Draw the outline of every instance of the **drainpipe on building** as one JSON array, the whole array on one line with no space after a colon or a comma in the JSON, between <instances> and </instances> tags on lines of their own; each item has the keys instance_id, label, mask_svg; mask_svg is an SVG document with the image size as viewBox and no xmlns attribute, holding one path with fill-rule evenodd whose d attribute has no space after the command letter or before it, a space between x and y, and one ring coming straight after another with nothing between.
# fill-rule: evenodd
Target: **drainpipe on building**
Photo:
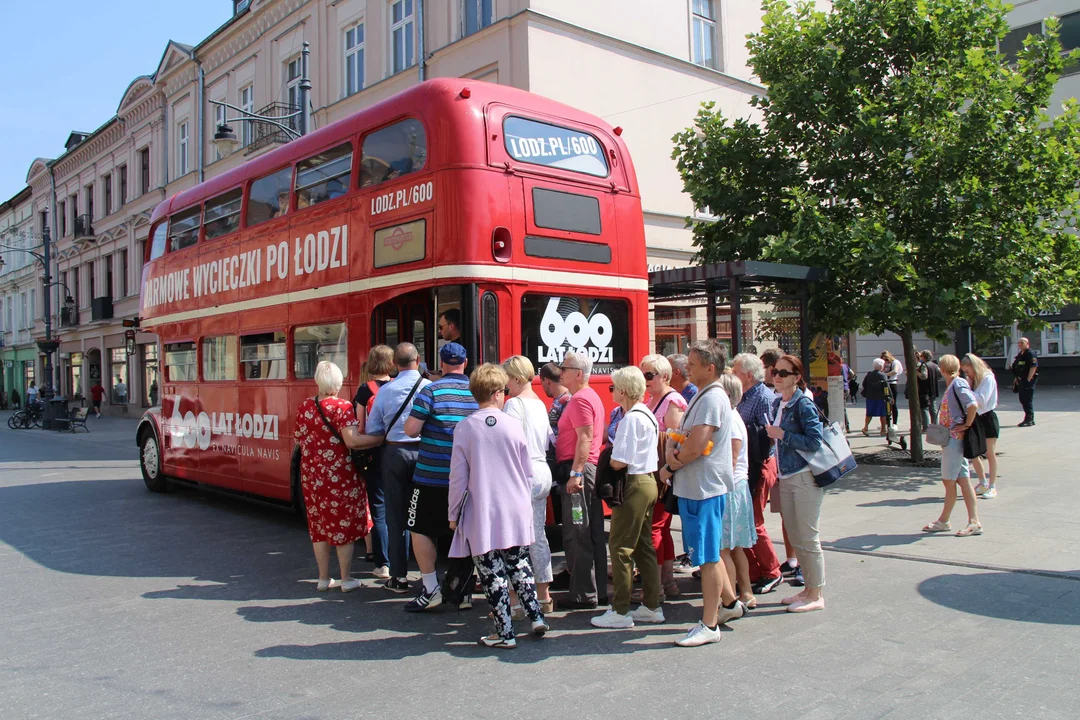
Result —
<instances>
[{"instance_id":1,"label":"drainpipe on building","mask_svg":"<svg viewBox=\"0 0 1080 720\"><path fill-rule=\"evenodd\" d=\"M197 139L199 151L197 159L198 183L204 182L204 106L205 78L204 69L200 61L195 57L193 51L192 58L198 67L197 92L198 109L197 114L197 131L198 135Z\"/></svg>"},{"instance_id":2,"label":"drainpipe on building","mask_svg":"<svg viewBox=\"0 0 1080 720\"><path fill-rule=\"evenodd\" d=\"M425 15L424 11L425 5L424 0L417 0L417 7L418 50L418 76L419 82L425 81L426 65L424 19Z\"/></svg>"}]
</instances>

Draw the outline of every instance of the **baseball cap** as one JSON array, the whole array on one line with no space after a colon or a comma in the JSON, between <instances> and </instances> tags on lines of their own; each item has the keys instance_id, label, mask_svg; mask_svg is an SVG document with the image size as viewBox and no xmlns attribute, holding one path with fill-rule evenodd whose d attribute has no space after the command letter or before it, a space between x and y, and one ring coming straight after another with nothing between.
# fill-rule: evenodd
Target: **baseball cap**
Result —
<instances>
[{"instance_id":1,"label":"baseball cap","mask_svg":"<svg viewBox=\"0 0 1080 720\"><path fill-rule=\"evenodd\" d=\"M467 357L465 348L461 344L454 342L448 342L441 347L439 354L442 362L452 365L460 365L466 362Z\"/></svg>"}]
</instances>

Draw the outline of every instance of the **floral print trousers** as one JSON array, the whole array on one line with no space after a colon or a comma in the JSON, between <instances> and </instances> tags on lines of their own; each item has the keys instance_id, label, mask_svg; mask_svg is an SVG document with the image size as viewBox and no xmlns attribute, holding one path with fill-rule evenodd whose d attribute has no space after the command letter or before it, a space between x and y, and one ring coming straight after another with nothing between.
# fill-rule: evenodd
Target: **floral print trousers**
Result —
<instances>
[{"instance_id":1,"label":"floral print trousers","mask_svg":"<svg viewBox=\"0 0 1080 720\"><path fill-rule=\"evenodd\" d=\"M537 598L533 573L529 559L529 546L518 546L507 549L493 551L472 557L483 589L491 607L497 634L506 641L515 637L510 603L509 588L512 584L527 617L533 622L544 619Z\"/></svg>"}]
</instances>

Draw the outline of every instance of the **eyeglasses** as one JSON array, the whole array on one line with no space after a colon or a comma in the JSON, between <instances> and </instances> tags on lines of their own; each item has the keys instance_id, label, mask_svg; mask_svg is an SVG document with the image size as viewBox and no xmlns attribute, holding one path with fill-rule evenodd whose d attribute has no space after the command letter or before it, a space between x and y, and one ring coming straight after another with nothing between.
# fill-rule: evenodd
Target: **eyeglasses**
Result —
<instances>
[{"instance_id":1,"label":"eyeglasses","mask_svg":"<svg viewBox=\"0 0 1080 720\"><path fill-rule=\"evenodd\" d=\"M615 386L616 385L613 384L609 385L609 392L612 392L612 394L615 390Z\"/></svg>"},{"instance_id":2,"label":"eyeglasses","mask_svg":"<svg viewBox=\"0 0 1080 720\"><path fill-rule=\"evenodd\" d=\"M773 374L781 378L786 378L792 376L798 375L797 372L796 372L783 369L779 370L773 370Z\"/></svg>"},{"instance_id":3,"label":"eyeglasses","mask_svg":"<svg viewBox=\"0 0 1080 720\"><path fill-rule=\"evenodd\" d=\"M574 366L562 365L560 365L560 370L576 370L580 371L581 369Z\"/></svg>"},{"instance_id":4,"label":"eyeglasses","mask_svg":"<svg viewBox=\"0 0 1080 720\"><path fill-rule=\"evenodd\" d=\"M650 382L657 377L660 373L650 372L652 371L643 373L644 377L647 382Z\"/></svg>"}]
</instances>

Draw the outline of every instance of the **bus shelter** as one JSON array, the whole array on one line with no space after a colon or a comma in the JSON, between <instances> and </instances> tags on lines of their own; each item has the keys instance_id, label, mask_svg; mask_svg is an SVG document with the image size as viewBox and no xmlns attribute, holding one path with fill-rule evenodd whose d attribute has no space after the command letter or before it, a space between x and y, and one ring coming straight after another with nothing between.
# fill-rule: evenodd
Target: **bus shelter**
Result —
<instances>
[{"instance_id":1,"label":"bus shelter","mask_svg":"<svg viewBox=\"0 0 1080 720\"><path fill-rule=\"evenodd\" d=\"M753 261L729 261L704 265L650 272L650 301L658 332L669 317L677 316L688 326L693 323L696 337L713 337L728 347L729 358L741 352L753 352L759 355L770 346L801 358L807 373L810 367L810 337L808 329L808 299L812 283L825 277L824 269L794 265ZM678 346L678 352L685 352L685 347Z\"/></svg>"}]
</instances>

